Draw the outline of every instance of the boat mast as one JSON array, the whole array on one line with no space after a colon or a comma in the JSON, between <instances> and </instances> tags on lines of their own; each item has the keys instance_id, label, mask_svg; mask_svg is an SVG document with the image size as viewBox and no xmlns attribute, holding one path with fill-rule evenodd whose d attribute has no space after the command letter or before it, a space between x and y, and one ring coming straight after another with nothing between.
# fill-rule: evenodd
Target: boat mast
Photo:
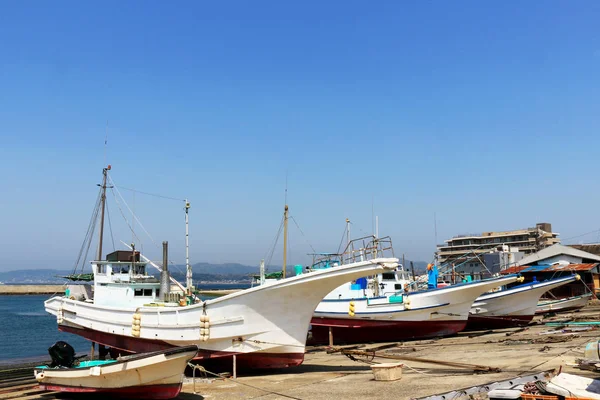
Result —
<instances>
[{"instance_id":1,"label":"boat mast","mask_svg":"<svg viewBox=\"0 0 600 400\"><path fill-rule=\"evenodd\" d=\"M287 277L286 276L286 272L287 244L287 239L288 217L288 206L286 203L284 210L284 228L283 249L283 269L282 267L283 278Z\"/></svg>"},{"instance_id":2,"label":"boat mast","mask_svg":"<svg viewBox=\"0 0 600 400\"><path fill-rule=\"evenodd\" d=\"M185 230L186 253L186 286L187 294L190 295L192 294L192 288L193 284L192 275L192 270L189 261L189 212L190 204L186 198L185 203Z\"/></svg>"},{"instance_id":3,"label":"boat mast","mask_svg":"<svg viewBox=\"0 0 600 400\"><path fill-rule=\"evenodd\" d=\"M99 232L99 240L97 258L98 262L102 260L103 233L104 229L104 216L105 212L106 192L107 172L112 169L110 164L105 168L103 168L103 181L101 187L102 192L101 197L101 214Z\"/></svg>"}]
</instances>

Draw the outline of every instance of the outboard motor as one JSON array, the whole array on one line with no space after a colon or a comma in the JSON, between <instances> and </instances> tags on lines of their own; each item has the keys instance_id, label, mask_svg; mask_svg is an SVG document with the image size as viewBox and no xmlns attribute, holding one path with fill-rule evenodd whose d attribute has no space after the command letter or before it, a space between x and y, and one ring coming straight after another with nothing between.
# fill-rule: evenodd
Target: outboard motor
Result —
<instances>
[{"instance_id":1,"label":"outboard motor","mask_svg":"<svg viewBox=\"0 0 600 400\"><path fill-rule=\"evenodd\" d=\"M75 352L73 347L67 343L63 341L58 341L48 349L49 354L52 360L50 367L55 368L53 367L72 368L75 361Z\"/></svg>"}]
</instances>

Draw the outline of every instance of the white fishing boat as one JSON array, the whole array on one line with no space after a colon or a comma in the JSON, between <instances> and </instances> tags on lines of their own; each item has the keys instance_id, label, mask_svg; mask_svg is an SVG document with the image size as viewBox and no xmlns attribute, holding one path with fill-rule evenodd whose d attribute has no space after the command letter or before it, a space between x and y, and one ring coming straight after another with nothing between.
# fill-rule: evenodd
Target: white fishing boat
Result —
<instances>
[{"instance_id":1,"label":"white fishing boat","mask_svg":"<svg viewBox=\"0 0 600 400\"><path fill-rule=\"evenodd\" d=\"M320 302L311 321L313 341L326 343L331 326L334 340L346 343L376 341L391 341L442 336L454 334L464 329L469 317L469 311L473 302L480 294L500 286L514 282L518 278L515 276L504 277L450 286L443 288L390 296L364 297L357 293L336 299L327 298Z\"/></svg>"},{"instance_id":2,"label":"white fishing boat","mask_svg":"<svg viewBox=\"0 0 600 400\"><path fill-rule=\"evenodd\" d=\"M234 354L238 368L275 368L299 365L303 361L307 334L313 312L325 295L345 282L394 268L399 264L396 258L376 258L295 276L209 300L187 304L191 298L180 298L176 294L176 303L167 302L172 297L167 269L168 257L164 243L161 281L146 274L146 265L155 265L137 251L109 253L106 261L92 261L94 286L93 297L88 292L53 297L45 302L46 311L56 316L59 330L76 334L101 345L130 352L144 352L161 350L177 346L198 345L200 349L196 359L207 365L210 361L223 362L230 368ZM104 169L103 190L106 186L106 177L108 169ZM101 241L97 259L102 253Z\"/></svg>"},{"instance_id":3,"label":"white fishing boat","mask_svg":"<svg viewBox=\"0 0 600 400\"><path fill-rule=\"evenodd\" d=\"M40 366L34 368L34 375L42 390L76 393L90 393L121 398L152 399L169 399L177 397L181 390L184 371L189 361L196 355L198 349L196 345L169 349L162 351L131 356L119 360L93 361L83 361L74 365Z\"/></svg>"},{"instance_id":4,"label":"white fishing boat","mask_svg":"<svg viewBox=\"0 0 600 400\"><path fill-rule=\"evenodd\" d=\"M484 294L477 298L473 304L470 313L467 329L498 329L502 328L526 325L532 320L536 312L538 302L541 296L547 291L565 284L579 280L579 275L572 275L565 277L559 278L542 282L530 283L525 284L497 292Z\"/></svg>"},{"instance_id":5,"label":"white fishing boat","mask_svg":"<svg viewBox=\"0 0 600 400\"><path fill-rule=\"evenodd\" d=\"M392 268L398 263L396 259L375 259L288 278L192 305L176 306L159 302L157 296L161 284L146 279L122 280L124 273L112 274L117 265L121 270L129 264L124 262L94 262L95 277L95 297L90 301L73 300L65 296L57 296L45 301L45 310L56 316L59 330L76 334L100 344L127 351L144 352L194 344L200 347L198 358L203 359L230 357L235 354L239 368L272 368L298 365L303 361L306 336L313 311L324 296L334 288L345 282Z\"/></svg>"},{"instance_id":6,"label":"white fishing boat","mask_svg":"<svg viewBox=\"0 0 600 400\"><path fill-rule=\"evenodd\" d=\"M330 292L318 305L311 322L313 343L327 343L330 330L334 341L347 343L377 341L391 341L442 336L454 334L465 328L473 301L480 295L492 289L514 282L518 279L516 275L415 292L410 292L403 290L410 281L405 271L399 268L395 271L386 272L376 275L366 281L347 283ZM364 258L379 256L386 250L391 250L391 241L387 238L372 238L371 242L356 249L353 244L366 238L361 238L351 242L345 253L337 256L343 266L345 256L353 259L357 257Z\"/></svg>"},{"instance_id":7,"label":"white fishing boat","mask_svg":"<svg viewBox=\"0 0 600 400\"><path fill-rule=\"evenodd\" d=\"M536 308L536 314L542 314L551 312L556 313L568 311L572 311L581 309L585 307L593 297L593 293L589 293L581 295L566 298L552 299L544 299L539 301Z\"/></svg>"}]
</instances>

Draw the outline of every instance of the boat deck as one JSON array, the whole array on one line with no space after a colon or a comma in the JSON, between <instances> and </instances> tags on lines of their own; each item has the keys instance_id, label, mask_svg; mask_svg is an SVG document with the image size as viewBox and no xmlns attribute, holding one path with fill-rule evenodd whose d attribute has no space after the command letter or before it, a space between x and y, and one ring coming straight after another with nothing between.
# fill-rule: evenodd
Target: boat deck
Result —
<instances>
[{"instance_id":1,"label":"boat deck","mask_svg":"<svg viewBox=\"0 0 600 400\"><path fill-rule=\"evenodd\" d=\"M475 364L502 368L502 373L475 373L471 370L461 370L451 367L406 361L402 376L401 380L390 382L375 381L369 365L354 361L341 354L328 354L320 348L308 348L304 364L298 367L260 373L249 376L238 376L237 380L196 378L196 396L191 378L187 377L179 399L205 399L215 400L260 398L264 400L285 398L300 399L332 399L357 397L376 400L416 398L529 374L535 371L543 371L563 366L563 371L583 376L596 377L594 373L577 369L570 366L577 358L582 356L585 344L598 337L599 330L594 330L566 333L540 334L558 330L540 323L566 320L572 318L591 320L599 315L600 303L595 302L579 312L565 313L550 317L537 316L525 331L517 328L483 332L466 332L450 338L406 342L379 351L384 355L400 354L429 359ZM54 394L37 392L30 384L22 386L22 392L0 389L0 400L21 398L34 399L54 399ZM365 345L357 350L381 347L383 343ZM395 362L395 360L376 359L380 362Z\"/></svg>"}]
</instances>

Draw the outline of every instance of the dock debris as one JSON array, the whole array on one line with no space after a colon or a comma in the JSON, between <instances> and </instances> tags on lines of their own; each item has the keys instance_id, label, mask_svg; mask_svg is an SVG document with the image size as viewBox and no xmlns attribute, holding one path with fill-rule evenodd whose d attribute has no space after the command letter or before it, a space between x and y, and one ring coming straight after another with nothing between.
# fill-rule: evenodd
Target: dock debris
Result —
<instances>
[{"instance_id":1,"label":"dock debris","mask_svg":"<svg viewBox=\"0 0 600 400\"><path fill-rule=\"evenodd\" d=\"M340 353L355 361L359 361L374 364L373 359L376 358L390 359L406 361L412 361L422 363L433 364L447 366L462 369L466 369L481 373L494 373L501 372L501 369L496 367L472 364L456 362L437 360L415 357L406 355L390 354L386 354L376 351L352 350L345 348L338 348L334 347L327 351L329 354ZM355 357L365 357L364 361Z\"/></svg>"},{"instance_id":2,"label":"dock debris","mask_svg":"<svg viewBox=\"0 0 600 400\"><path fill-rule=\"evenodd\" d=\"M547 382L554 376L555 370L549 370L523 376L519 376L509 379L484 384L456 390L450 392L419 398L414 398L411 400L445 400L449 399L458 400L489 399L488 394L495 390L516 390L520 391L521 395L526 394L539 394L539 389L535 382Z\"/></svg>"}]
</instances>

